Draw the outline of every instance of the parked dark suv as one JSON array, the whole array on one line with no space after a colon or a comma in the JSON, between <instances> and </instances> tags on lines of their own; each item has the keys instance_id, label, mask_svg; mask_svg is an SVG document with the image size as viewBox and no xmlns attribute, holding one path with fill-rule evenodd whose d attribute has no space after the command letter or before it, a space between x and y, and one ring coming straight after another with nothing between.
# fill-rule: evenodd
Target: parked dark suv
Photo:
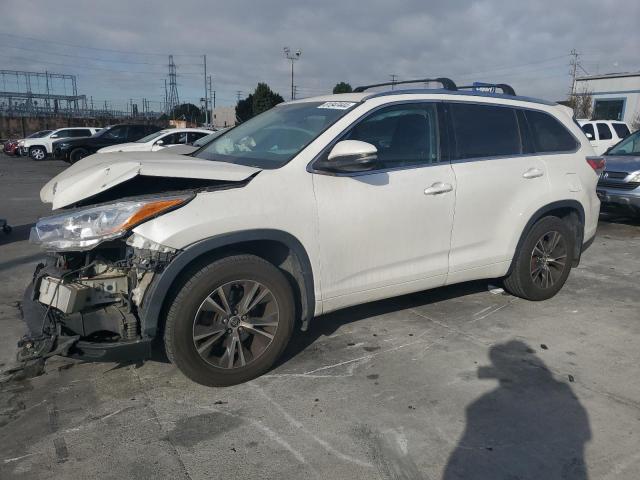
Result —
<instances>
[{"instance_id":1,"label":"parked dark suv","mask_svg":"<svg viewBox=\"0 0 640 480\"><path fill-rule=\"evenodd\" d=\"M66 139L53 143L53 153L55 158L74 163L104 147L117 144L136 141L145 136L161 129L154 125L128 124L118 124L104 129L90 137L73 139Z\"/></svg>"}]
</instances>

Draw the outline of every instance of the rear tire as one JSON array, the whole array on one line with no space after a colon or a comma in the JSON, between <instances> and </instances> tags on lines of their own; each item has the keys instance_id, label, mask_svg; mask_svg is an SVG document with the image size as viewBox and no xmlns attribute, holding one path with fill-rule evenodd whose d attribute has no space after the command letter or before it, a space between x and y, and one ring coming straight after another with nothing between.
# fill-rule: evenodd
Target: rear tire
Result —
<instances>
[{"instance_id":1,"label":"rear tire","mask_svg":"<svg viewBox=\"0 0 640 480\"><path fill-rule=\"evenodd\" d=\"M33 160L38 161L46 159L47 153L44 147L38 146L34 146L29 149L29 155Z\"/></svg>"},{"instance_id":2,"label":"rear tire","mask_svg":"<svg viewBox=\"0 0 640 480\"><path fill-rule=\"evenodd\" d=\"M72 164L84 158L90 154L85 148L76 148L70 152L69 158L69 162Z\"/></svg>"},{"instance_id":3,"label":"rear tire","mask_svg":"<svg viewBox=\"0 0 640 480\"><path fill-rule=\"evenodd\" d=\"M272 264L256 256L250 255L236 255L215 261L199 269L180 289L170 305L166 319L164 338L167 356L189 379L206 386L229 386L253 379L268 371L284 350L292 334L295 321L294 301L291 287L284 275Z\"/></svg>"},{"instance_id":4,"label":"rear tire","mask_svg":"<svg viewBox=\"0 0 640 480\"><path fill-rule=\"evenodd\" d=\"M528 300L539 301L551 298L561 289L569 275L574 257L575 236L566 223L558 217L550 216L541 219L536 222L527 234L518 252L511 272L504 280L504 287L509 293Z\"/></svg>"}]
</instances>

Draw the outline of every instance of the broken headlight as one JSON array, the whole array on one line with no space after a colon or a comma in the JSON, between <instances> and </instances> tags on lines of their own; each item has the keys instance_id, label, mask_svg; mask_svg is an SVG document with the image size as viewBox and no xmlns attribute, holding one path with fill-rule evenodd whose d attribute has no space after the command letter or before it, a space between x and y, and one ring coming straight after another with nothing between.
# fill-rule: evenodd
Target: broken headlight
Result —
<instances>
[{"instance_id":1,"label":"broken headlight","mask_svg":"<svg viewBox=\"0 0 640 480\"><path fill-rule=\"evenodd\" d=\"M48 250L84 250L89 249L103 241L120 237L132 228L143 222L180 206L189 201L194 195L183 195L151 199L126 201L85 209L81 209L60 215L40 219L31 231L30 241L41 245Z\"/></svg>"}]
</instances>

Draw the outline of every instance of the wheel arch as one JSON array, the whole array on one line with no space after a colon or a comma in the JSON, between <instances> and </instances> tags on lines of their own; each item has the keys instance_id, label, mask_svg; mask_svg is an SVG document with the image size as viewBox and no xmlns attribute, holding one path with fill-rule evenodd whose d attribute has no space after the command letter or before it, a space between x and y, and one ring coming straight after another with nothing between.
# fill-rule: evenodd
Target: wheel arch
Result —
<instances>
[{"instance_id":1,"label":"wheel arch","mask_svg":"<svg viewBox=\"0 0 640 480\"><path fill-rule=\"evenodd\" d=\"M553 202L542 207L533 214L525 225L521 233L512 258L507 274L508 276L512 271L519 251L527 235L535 223L542 218L548 216L556 216L566 221L575 235L574 254L573 267L579 264L584 236L585 214L584 208L580 202L568 199Z\"/></svg>"},{"instance_id":2,"label":"wheel arch","mask_svg":"<svg viewBox=\"0 0 640 480\"><path fill-rule=\"evenodd\" d=\"M235 254L254 254L272 263L284 273L293 289L297 313L302 322L301 329L306 330L315 312L315 294L313 274L309 256L300 241L290 233L279 230L265 229L257 229L223 234L208 238L191 245L178 254L167 266L163 272L154 279L145 294L140 312L141 330L143 336L156 337L163 326L163 318L177 288L196 269L219 258Z\"/></svg>"}]
</instances>

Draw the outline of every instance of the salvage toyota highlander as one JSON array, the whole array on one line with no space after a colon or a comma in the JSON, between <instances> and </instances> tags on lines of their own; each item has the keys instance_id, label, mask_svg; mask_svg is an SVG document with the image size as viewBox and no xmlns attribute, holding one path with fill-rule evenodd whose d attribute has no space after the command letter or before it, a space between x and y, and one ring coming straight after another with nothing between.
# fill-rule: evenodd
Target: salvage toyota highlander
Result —
<instances>
[{"instance_id":1,"label":"salvage toyota highlander","mask_svg":"<svg viewBox=\"0 0 640 480\"><path fill-rule=\"evenodd\" d=\"M357 88L355 93L318 97L284 103L228 131L189 156L137 152L92 156L81 160L50 181L41 191L42 200L51 204L57 215L39 220L31 238L49 252L47 261L38 265L22 306L29 333L20 343L19 357L24 360L59 354L102 361L148 357L153 339L161 340L171 361L188 377L201 384L223 386L246 381L268 371L286 347L296 324L304 331L315 316L352 305L470 280L503 277L506 290L527 300L545 300L557 294L595 234L600 204L595 187L604 165L566 107L516 95L509 85L458 87L447 78L417 80L441 83L443 88L374 91L370 86Z\"/></svg>"}]
</instances>

